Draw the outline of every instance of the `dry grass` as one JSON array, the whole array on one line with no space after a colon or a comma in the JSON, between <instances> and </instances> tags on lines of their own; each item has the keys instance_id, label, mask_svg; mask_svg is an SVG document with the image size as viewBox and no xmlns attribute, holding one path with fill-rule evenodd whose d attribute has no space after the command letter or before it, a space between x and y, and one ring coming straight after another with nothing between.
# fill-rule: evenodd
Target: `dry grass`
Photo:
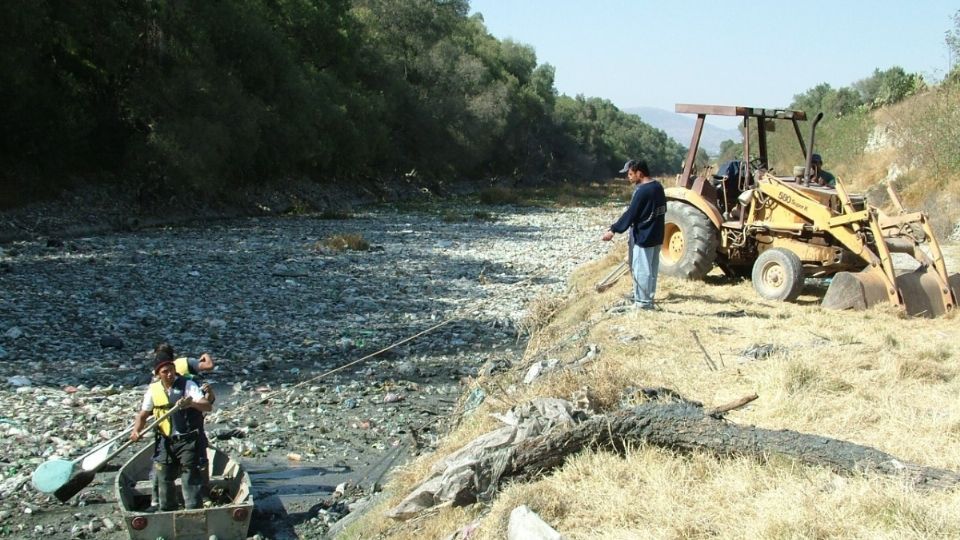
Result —
<instances>
[{"instance_id":1,"label":"dry grass","mask_svg":"<svg viewBox=\"0 0 960 540\"><path fill-rule=\"evenodd\" d=\"M703 454L680 455L661 448L637 447L622 455L585 451L537 482L510 484L490 505L437 511L413 523L393 524L382 513L402 498L440 458L496 425L488 414L542 395L569 398L586 388L601 411L631 400L630 387L667 386L710 407L756 392L761 398L728 416L731 422L773 429L790 429L864 444L920 464L960 471L960 348L956 315L933 320L905 318L887 306L861 312L828 312L817 307L823 291L808 287L794 305L759 300L748 282L731 282L711 273L706 284L661 278L657 295L661 312L610 312L630 290L628 275L605 293L595 293L592 287L620 261L614 255L580 269L572 279L570 296L531 339L525 357L528 363L543 357L558 358L564 365L581 357L588 343L600 345L600 357L578 372L563 371L546 375L531 385L521 384L523 366L495 381L479 379L490 397L429 455L400 470L388 487L392 498L370 514L346 537L439 538L479 519L479 539L504 538L509 512L524 503L569 538L960 538L960 491L919 491L893 479L874 476L850 477L783 459L718 458ZM960 270L960 245L947 245L947 268ZM745 350L771 344L771 354L757 359L744 355ZM710 369L694 339L694 331L719 369Z\"/></svg>"},{"instance_id":2,"label":"dry grass","mask_svg":"<svg viewBox=\"0 0 960 540\"><path fill-rule=\"evenodd\" d=\"M352 212L348 209L334 208L326 208L317 214L317 218L323 220L342 220L351 219L353 216Z\"/></svg>"},{"instance_id":3,"label":"dry grass","mask_svg":"<svg viewBox=\"0 0 960 540\"><path fill-rule=\"evenodd\" d=\"M347 250L360 251L366 251L370 249L370 243L364 238L362 234L354 233L347 233L345 234L337 234L326 238L318 243L318 247L324 247L338 252Z\"/></svg>"},{"instance_id":4,"label":"dry grass","mask_svg":"<svg viewBox=\"0 0 960 540\"><path fill-rule=\"evenodd\" d=\"M526 202L520 190L503 187L493 187L482 190L479 194L480 203L492 205L517 205Z\"/></svg>"},{"instance_id":5,"label":"dry grass","mask_svg":"<svg viewBox=\"0 0 960 540\"><path fill-rule=\"evenodd\" d=\"M526 314L517 326L522 334L532 334L546 327L547 325L564 304L564 298L548 294L540 294L528 303L526 307Z\"/></svg>"},{"instance_id":6,"label":"dry grass","mask_svg":"<svg viewBox=\"0 0 960 540\"><path fill-rule=\"evenodd\" d=\"M612 199L629 201L632 188L624 179L620 181L584 183L563 182L539 187L520 187L514 188L499 186L492 187L482 190L479 194L479 203L491 205L534 206L548 208L560 208L594 206L608 202Z\"/></svg>"}]
</instances>

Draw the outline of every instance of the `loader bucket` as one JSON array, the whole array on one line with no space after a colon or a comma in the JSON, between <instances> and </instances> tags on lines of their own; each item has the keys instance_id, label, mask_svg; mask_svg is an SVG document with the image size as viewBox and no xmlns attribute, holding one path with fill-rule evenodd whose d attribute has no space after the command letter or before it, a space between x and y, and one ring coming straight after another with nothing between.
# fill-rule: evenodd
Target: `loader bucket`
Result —
<instances>
[{"instance_id":1,"label":"loader bucket","mask_svg":"<svg viewBox=\"0 0 960 540\"><path fill-rule=\"evenodd\" d=\"M858 272L840 272L835 274L821 304L823 308L842 310L846 309L863 310L876 304L889 301L890 297L886 289L886 282L883 271L875 267Z\"/></svg>"},{"instance_id":2,"label":"loader bucket","mask_svg":"<svg viewBox=\"0 0 960 540\"><path fill-rule=\"evenodd\" d=\"M956 291L960 291L960 274L949 275L949 289L943 289L935 269L922 264L918 269L898 275L895 279L897 302L910 316L939 317L955 308ZM879 303L892 302L892 295L887 293L885 276L879 267L872 267L859 273L841 272L835 275L822 303L823 307L830 309L866 309Z\"/></svg>"}]
</instances>

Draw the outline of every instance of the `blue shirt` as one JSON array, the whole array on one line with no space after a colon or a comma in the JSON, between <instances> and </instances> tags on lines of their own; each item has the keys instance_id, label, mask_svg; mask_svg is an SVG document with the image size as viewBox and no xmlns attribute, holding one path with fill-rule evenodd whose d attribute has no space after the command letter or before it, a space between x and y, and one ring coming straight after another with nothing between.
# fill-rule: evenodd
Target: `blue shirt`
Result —
<instances>
[{"instance_id":1,"label":"blue shirt","mask_svg":"<svg viewBox=\"0 0 960 540\"><path fill-rule=\"evenodd\" d=\"M632 226L632 237L633 244L642 247L650 247L662 245L664 236L664 217L666 213L666 199L663 187L657 180L636 185L629 207L624 213L609 229L616 233L622 233Z\"/></svg>"}]
</instances>

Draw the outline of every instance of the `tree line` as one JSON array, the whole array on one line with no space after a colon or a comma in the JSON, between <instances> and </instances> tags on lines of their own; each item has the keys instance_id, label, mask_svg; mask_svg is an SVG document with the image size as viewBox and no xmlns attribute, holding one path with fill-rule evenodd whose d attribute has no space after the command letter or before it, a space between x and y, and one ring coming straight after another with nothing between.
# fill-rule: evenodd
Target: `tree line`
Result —
<instances>
[{"instance_id":1,"label":"tree line","mask_svg":"<svg viewBox=\"0 0 960 540\"><path fill-rule=\"evenodd\" d=\"M2 132L0 162L7 186L54 191L73 178L151 186L156 184L214 194L243 185L303 178L338 183L358 178L395 178L403 175L429 179L501 177L592 178L611 175L627 156L647 159L655 173L675 171L685 148L604 99L557 95L553 66L538 63L532 47L489 35L480 15L470 16L468 0L234 0L229 2L9 0L0 4L0 87Z\"/></svg>"}]
</instances>

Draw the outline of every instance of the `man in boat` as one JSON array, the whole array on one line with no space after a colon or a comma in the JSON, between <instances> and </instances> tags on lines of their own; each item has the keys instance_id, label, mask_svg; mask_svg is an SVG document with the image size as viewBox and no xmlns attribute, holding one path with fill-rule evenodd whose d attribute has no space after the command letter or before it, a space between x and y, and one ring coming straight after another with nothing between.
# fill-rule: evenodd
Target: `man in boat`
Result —
<instances>
[{"instance_id":1,"label":"man in boat","mask_svg":"<svg viewBox=\"0 0 960 540\"><path fill-rule=\"evenodd\" d=\"M199 385L204 396L211 405L217 400L213 389L210 384L204 381L203 374L206 372L213 371L215 366L212 356L208 353L204 353L198 358L176 357L173 347L168 343L164 342L157 346L154 352L155 358L164 357L175 358L173 362L178 375L193 381ZM201 431L204 436L204 451L207 444L205 432Z\"/></svg>"},{"instance_id":2,"label":"man in boat","mask_svg":"<svg viewBox=\"0 0 960 540\"><path fill-rule=\"evenodd\" d=\"M183 408L158 425L154 445L154 468L159 486L159 504L162 511L177 510L177 500L175 492L175 479L180 476L186 509L202 508L201 491L204 484L200 458L205 449L203 432L203 413L212 411L212 405L194 382L178 374L172 355L164 351L158 351L153 371L159 379L151 384L144 395L141 408L135 418L131 440L136 441L149 416L159 417L179 401Z\"/></svg>"},{"instance_id":3,"label":"man in boat","mask_svg":"<svg viewBox=\"0 0 960 540\"><path fill-rule=\"evenodd\" d=\"M215 368L212 356L208 353L204 353L198 358L176 357L173 346L165 342L158 345L153 353L156 355L163 354L171 358L175 358L174 363L177 373L189 379L202 379L203 373L211 371Z\"/></svg>"},{"instance_id":4,"label":"man in boat","mask_svg":"<svg viewBox=\"0 0 960 540\"><path fill-rule=\"evenodd\" d=\"M215 366L212 356L205 352L199 358L187 357L177 357L173 347L169 343L163 342L156 347L154 353L156 359L163 358L172 358L177 374L198 384L203 395L211 405L215 403L216 398L214 390L204 379L203 374L212 371ZM209 443L203 425L199 431L201 441L198 449L200 474L203 480L203 487L201 491L201 497L205 499L209 497L209 476L207 450ZM151 501L151 508L156 508L159 504L159 488L156 475L151 473L151 478L153 485Z\"/></svg>"}]
</instances>

